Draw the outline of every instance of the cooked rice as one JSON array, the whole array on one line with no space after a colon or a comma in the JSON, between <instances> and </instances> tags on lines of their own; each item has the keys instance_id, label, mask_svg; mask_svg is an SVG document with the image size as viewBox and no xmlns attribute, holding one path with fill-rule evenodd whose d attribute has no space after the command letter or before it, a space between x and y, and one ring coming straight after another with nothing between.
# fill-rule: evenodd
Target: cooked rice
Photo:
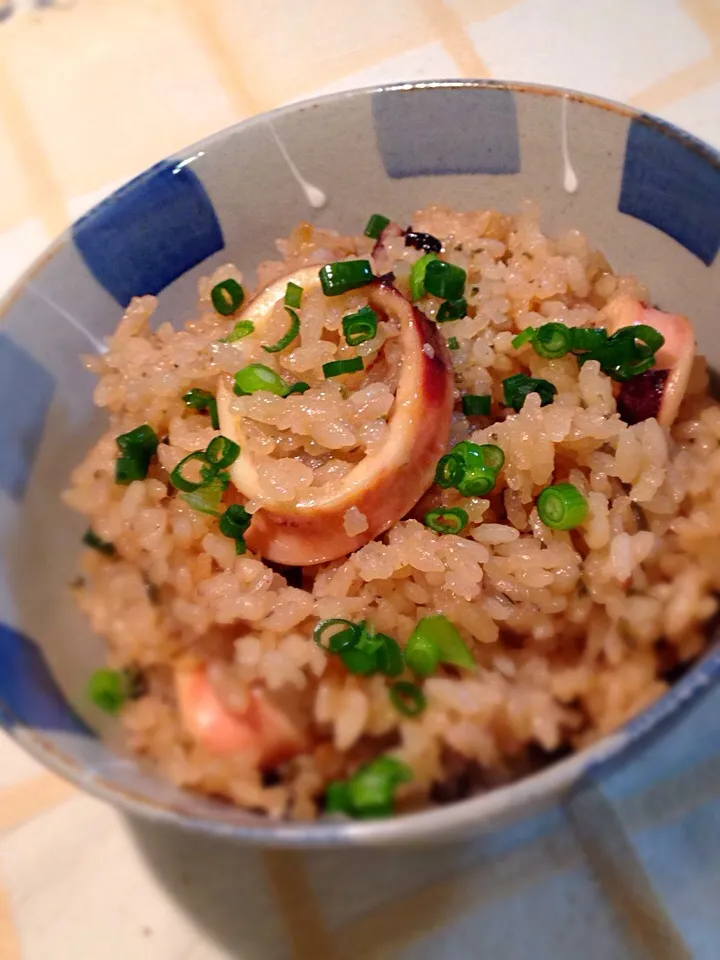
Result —
<instances>
[{"instance_id":1,"label":"cooked rice","mask_svg":"<svg viewBox=\"0 0 720 960\"><path fill-rule=\"evenodd\" d=\"M318 295L303 304L301 340L271 359L254 337L223 345L234 321L213 311L209 296L213 284L240 273L226 265L200 283L197 317L178 330L166 323L151 331L155 297L134 299L108 343L108 353L84 361L99 378L94 401L109 412L109 427L73 475L66 502L86 516L96 534L116 546L116 558L85 550L78 599L94 630L106 638L110 666L143 671L147 692L122 710L130 747L176 783L279 817L308 818L317 815L326 784L387 751L412 767L413 781L400 788L401 810L432 802L459 768L475 790L507 781L612 731L667 690L668 679L703 650L720 572L720 406L709 397L704 363L697 361L679 417L669 433L652 418L628 427L617 414L611 381L593 360L580 367L572 356L550 361L510 346L516 331L555 319L571 326L602 325L604 304L624 292L646 301L648 292L634 278L619 276L576 230L552 239L541 234L536 206L526 203L514 218L492 211L459 213L435 206L415 213L412 228L442 238L446 257L467 270L468 316L437 328L459 344L451 354L458 391L502 397L501 379L521 370L551 381L558 390L553 404L543 407L534 393L521 410L476 431L459 411L452 416L451 444L463 439L501 445L507 459L497 489L487 500L433 487L414 514L344 559L307 569L293 582L254 555L236 556L233 542L219 533L216 518L193 510L168 484L168 471L215 436L207 417L186 407L181 396L193 386L215 392L219 378L253 361L273 365L282 375L312 383L309 393L282 399L265 394L237 398L236 407L253 427L250 442L261 458L264 481L275 499L292 501L311 485L337 484L361 456L381 448L394 388L396 332L386 323L360 352L385 359L378 376L361 375L349 393L322 376L322 364L351 352L336 335L343 315L366 304L362 290L329 301ZM442 668L424 684L428 707L418 719L406 719L391 706L385 676L353 676L312 641L313 626L322 618L366 619L404 645L420 617L441 611L457 626L478 663L475 674ZM239 712L257 684L287 710L312 724L308 749L267 776L243 754L218 757L190 739L180 723L172 680L174 667L204 662L219 698ZM302 225L278 245L283 260L259 265L259 287L302 266L371 255L372 241ZM589 500L589 516L577 531L555 532L542 525L533 504L541 488L559 480L574 483ZM115 485L116 436L146 421L164 439L147 480ZM430 503L464 507L471 521L465 536L438 535L416 519ZM420 253L397 238L376 255L375 273L393 269L401 288ZM350 535L367 530L367 517L353 506L342 521ZM282 337L288 318L280 308L265 342ZM433 319L441 302L428 296L420 306Z\"/></svg>"}]
</instances>

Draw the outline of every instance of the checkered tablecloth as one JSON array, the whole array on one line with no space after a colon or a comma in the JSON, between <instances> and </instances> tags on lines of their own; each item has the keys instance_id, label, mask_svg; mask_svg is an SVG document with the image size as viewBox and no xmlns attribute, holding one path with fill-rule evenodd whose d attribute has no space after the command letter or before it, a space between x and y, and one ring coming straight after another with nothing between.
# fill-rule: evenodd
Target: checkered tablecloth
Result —
<instances>
[{"instance_id":1,"label":"checkered tablecloth","mask_svg":"<svg viewBox=\"0 0 720 960\"><path fill-rule=\"evenodd\" d=\"M472 843L411 850L297 853L257 851L222 845L129 821L45 772L0 733L0 960L273 960L277 958L458 958L585 960L624 958L720 958L720 692L707 696L682 723L601 783L580 792L569 804ZM492 76L564 85L632 103L670 119L720 146L720 0L261 0L0 0L0 292L71 220L127 179L159 158L243 117L307 96L377 82L423 78Z\"/></svg>"}]
</instances>

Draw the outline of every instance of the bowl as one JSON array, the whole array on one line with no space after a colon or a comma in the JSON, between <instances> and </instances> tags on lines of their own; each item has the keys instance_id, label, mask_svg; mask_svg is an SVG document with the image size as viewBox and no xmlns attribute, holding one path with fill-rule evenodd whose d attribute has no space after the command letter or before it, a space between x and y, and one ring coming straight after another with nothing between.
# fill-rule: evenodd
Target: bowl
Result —
<instances>
[{"instance_id":1,"label":"bowl","mask_svg":"<svg viewBox=\"0 0 720 960\"><path fill-rule=\"evenodd\" d=\"M29 270L5 301L0 332L0 379L4 401L0 418L0 530L2 538L2 578L0 582L0 719L11 735L39 761L80 787L126 811L209 834L248 842L292 846L400 843L433 840L490 829L554 801L585 778L596 775L699 698L720 674L720 647L716 644L659 700L610 737L519 782L452 805L377 822L278 823L172 787L122 753L117 725L94 712L85 699L86 677L103 661L103 646L80 615L70 594L84 523L59 501L71 470L101 431L102 414L92 405L93 380L79 364L79 354L101 348L133 294L159 294L156 322L186 319L193 308L197 278L231 258L245 273L274 253L273 241L302 219L356 233L374 209L407 223L413 210L434 201L457 207L514 209L525 196L540 201L546 231L574 226L590 237L616 267L642 277L663 309L688 314L696 325L700 347L716 370L720 365L720 339L715 335L720 297L720 155L672 125L626 107L567 90L511 82L443 81L375 87L296 104L229 128L161 162L118 190L72 226Z\"/></svg>"}]
</instances>

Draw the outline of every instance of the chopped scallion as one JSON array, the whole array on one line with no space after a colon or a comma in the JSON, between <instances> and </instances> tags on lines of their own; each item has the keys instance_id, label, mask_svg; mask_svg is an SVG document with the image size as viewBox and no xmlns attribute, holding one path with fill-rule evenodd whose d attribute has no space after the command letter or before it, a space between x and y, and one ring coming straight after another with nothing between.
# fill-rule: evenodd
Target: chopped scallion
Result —
<instances>
[{"instance_id":1,"label":"chopped scallion","mask_svg":"<svg viewBox=\"0 0 720 960\"><path fill-rule=\"evenodd\" d=\"M395 791L400 784L412 780L412 771L403 763L388 756L382 756L361 767L348 782L348 797L351 816L362 818L389 816L393 811Z\"/></svg>"},{"instance_id":2,"label":"chopped scallion","mask_svg":"<svg viewBox=\"0 0 720 960\"><path fill-rule=\"evenodd\" d=\"M227 474L215 476L195 490L181 494L183 500L193 509L199 512L215 516L219 516L223 493L227 489L228 481Z\"/></svg>"},{"instance_id":3,"label":"chopped scallion","mask_svg":"<svg viewBox=\"0 0 720 960\"><path fill-rule=\"evenodd\" d=\"M237 341L246 337L254 332L254 324L250 321L245 320L237 322L228 336L219 340L220 343L231 343Z\"/></svg>"},{"instance_id":4,"label":"chopped scallion","mask_svg":"<svg viewBox=\"0 0 720 960\"><path fill-rule=\"evenodd\" d=\"M391 685L389 693L392 704L401 714L407 717L415 717L420 715L425 709L427 704L425 696L420 687L413 683L405 681L399 681Z\"/></svg>"},{"instance_id":5,"label":"chopped scallion","mask_svg":"<svg viewBox=\"0 0 720 960\"><path fill-rule=\"evenodd\" d=\"M223 316L228 316L234 313L241 305L244 299L244 292L242 286L235 280L230 278L218 284L212 288L211 295L211 300L216 311Z\"/></svg>"},{"instance_id":6,"label":"chopped scallion","mask_svg":"<svg viewBox=\"0 0 720 960\"><path fill-rule=\"evenodd\" d=\"M104 540L98 536L89 528L82 538L82 542L87 546L106 556L111 557L116 555L116 547L111 543Z\"/></svg>"},{"instance_id":7,"label":"chopped scallion","mask_svg":"<svg viewBox=\"0 0 720 960\"><path fill-rule=\"evenodd\" d=\"M129 693L126 674L122 671L118 671L107 668L103 668L96 671L92 674L88 683L87 693L90 700L103 711L111 715L117 714L128 698Z\"/></svg>"},{"instance_id":8,"label":"chopped scallion","mask_svg":"<svg viewBox=\"0 0 720 960\"><path fill-rule=\"evenodd\" d=\"M298 309L300 307L304 288L292 281L288 282L284 298L284 302L285 306Z\"/></svg>"},{"instance_id":9,"label":"chopped scallion","mask_svg":"<svg viewBox=\"0 0 720 960\"><path fill-rule=\"evenodd\" d=\"M465 470L465 465L462 457L454 453L451 453L444 456L438 461L434 479L436 484L440 487L444 489L457 486L464 474Z\"/></svg>"},{"instance_id":10,"label":"chopped scallion","mask_svg":"<svg viewBox=\"0 0 720 960\"><path fill-rule=\"evenodd\" d=\"M512 349L518 349L534 339L536 331L534 327L526 327L525 329L515 336L511 342Z\"/></svg>"},{"instance_id":11,"label":"chopped scallion","mask_svg":"<svg viewBox=\"0 0 720 960\"><path fill-rule=\"evenodd\" d=\"M157 450L159 440L154 430L148 424L144 424L131 431L116 438L116 442L121 454L116 461L115 474L116 483L125 485L135 480L146 479L150 463Z\"/></svg>"},{"instance_id":12,"label":"chopped scallion","mask_svg":"<svg viewBox=\"0 0 720 960\"><path fill-rule=\"evenodd\" d=\"M571 350L572 344L571 330L565 324L558 322L549 322L536 329L532 344L535 351L538 355L546 359L557 359L563 357Z\"/></svg>"},{"instance_id":13,"label":"chopped scallion","mask_svg":"<svg viewBox=\"0 0 720 960\"><path fill-rule=\"evenodd\" d=\"M248 529L252 520L252 515L241 505L237 504L229 505L220 518L219 529L222 534L230 539L236 540L236 554L243 554L246 550L244 536Z\"/></svg>"},{"instance_id":14,"label":"chopped scallion","mask_svg":"<svg viewBox=\"0 0 720 960\"><path fill-rule=\"evenodd\" d=\"M588 503L584 496L574 485L567 483L562 483L545 488L539 496L536 503L538 514L542 522L548 527L555 530L570 530L581 524L588 514Z\"/></svg>"},{"instance_id":15,"label":"chopped scallion","mask_svg":"<svg viewBox=\"0 0 720 960\"><path fill-rule=\"evenodd\" d=\"M372 214L367 223L364 230L364 235L372 239L378 240L383 230L387 227L390 222L389 218L380 214Z\"/></svg>"},{"instance_id":16,"label":"chopped scallion","mask_svg":"<svg viewBox=\"0 0 720 960\"><path fill-rule=\"evenodd\" d=\"M429 676L436 670L441 658L440 650L434 639L430 636L425 634L416 627L409 639L404 652L405 661L408 667L415 673L421 676Z\"/></svg>"},{"instance_id":17,"label":"chopped scallion","mask_svg":"<svg viewBox=\"0 0 720 960\"><path fill-rule=\"evenodd\" d=\"M298 381L288 387L287 391L286 396L290 396L292 394L303 394L310 389L311 389L310 384L302 381Z\"/></svg>"},{"instance_id":18,"label":"chopped scallion","mask_svg":"<svg viewBox=\"0 0 720 960\"><path fill-rule=\"evenodd\" d=\"M429 510L424 517L424 524L435 532L442 534L460 534L467 524L469 519L466 511L460 508L446 508L440 507Z\"/></svg>"},{"instance_id":19,"label":"chopped scallion","mask_svg":"<svg viewBox=\"0 0 720 960\"><path fill-rule=\"evenodd\" d=\"M457 300L444 302L440 307L436 316L436 323L442 323L459 319L467 315L467 302L465 298L461 298Z\"/></svg>"},{"instance_id":20,"label":"chopped scallion","mask_svg":"<svg viewBox=\"0 0 720 960\"><path fill-rule=\"evenodd\" d=\"M414 301L421 299L426 294L425 278L428 265L433 261L437 259L437 254L430 252L420 257L411 267L409 279L411 299Z\"/></svg>"},{"instance_id":21,"label":"chopped scallion","mask_svg":"<svg viewBox=\"0 0 720 960\"><path fill-rule=\"evenodd\" d=\"M263 345L263 350L269 353L276 353L282 351L296 339L300 331L300 320L297 312L286 305L285 309L290 318L290 325L287 331L279 341L272 345Z\"/></svg>"},{"instance_id":22,"label":"chopped scallion","mask_svg":"<svg viewBox=\"0 0 720 960\"><path fill-rule=\"evenodd\" d=\"M225 436L219 436L211 439L206 451L206 457L213 466L219 470L227 467L233 464L240 454L241 451L239 445Z\"/></svg>"},{"instance_id":23,"label":"chopped scallion","mask_svg":"<svg viewBox=\"0 0 720 960\"><path fill-rule=\"evenodd\" d=\"M467 416L487 416L491 413L492 399L491 395L479 395L467 394L462 397L462 412Z\"/></svg>"},{"instance_id":24,"label":"chopped scallion","mask_svg":"<svg viewBox=\"0 0 720 960\"><path fill-rule=\"evenodd\" d=\"M200 413L206 412L210 415L212 428L218 431L219 425L217 403L214 395L208 391L202 390L197 388L193 388L183 396L183 402L189 407Z\"/></svg>"},{"instance_id":25,"label":"chopped scallion","mask_svg":"<svg viewBox=\"0 0 720 960\"><path fill-rule=\"evenodd\" d=\"M504 399L507 406L511 407L518 412L522 409L527 396L532 393L537 393L540 397L542 407L551 403L557 391L556 387L549 381L542 379L530 377L523 373L519 373L507 378L503 381Z\"/></svg>"},{"instance_id":26,"label":"chopped scallion","mask_svg":"<svg viewBox=\"0 0 720 960\"><path fill-rule=\"evenodd\" d=\"M373 278L370 262L366 260L357 260L353 261L341 261L328 264L322 267L319 272L322 289L325 296L335 296L343 294L353 289L368 285Z\"/></svg>"},{"instance_id":27,"label":"chopped scallion","mask_svg":"<svg viewBox=\"0 0 720 960\"><path fill-rule=\"evenodd\" d=\"M371 339L376 336L378 325L378 314L369 306L365 306L357 312L343 317L342 326L346 342L350 346L356 346Z\"/></svg>"},{"instance_id":28,"label":"chopped scallion","mask_svg":"<svg viewBox=\"0 0 720 960\"><path fill-rule=\"evenodd\" d=\"M455 336L451 336L447 341L447 345L449 349L454 351L459 349L459 344L457 339Z\"/></svg>"},{"instance_id":29,"label":"chopped scallion","mask_svg":"<svg viewBox=\"0 0 720 960\"><path fill-rule=\"evenodd\" d=\"M359 625L343 618L332 618L318 622L313 631L313 639L318 646L330 653L338 653L343 650L348 649L356 645L360 640L362 629ZM325 634L334 627L341 627L338 631L334 633L325 642Z\"/></svg>"},{"instance_id":30,"label":"chopped scallion","mask_svg":"<svg viewBox=\"0 0 720 960\"><path fill-rule=\"evenodd\" d=\"M340 813L358 819L388 816L393 813L395 792L400 783L412 781L412 770L400 761L388 756L381 756L359 768L348 780L331 782L327 787L325 799L325 810L329 813Z\"/></svg>"},{"instance_id":31,"label":"chopped scallion","mask_svg":"<svg viewBox=\"0 0 720 960\"><path fill-rule=\"evenodd\" d=\"M407 651L413 642L416 646L419 643L434 644L440 662L449 664L475 671L476 665L474 658L454 625L442 614L426 616L418 622L411 636L406 649L406 662L407 660Z\"/></svg>"},{"instance_id":32,"label":"chopped scallion","mask_svg":"<svg viewBox=\"0 0 720 960\"><path fill-rule=\"evenodd\" d=\"M198 490L213 479L217 472L217 467L209 460L206 451L194 451L179 461L170 474L170 482L177 490L187 493ZM198 470L199 480L192 480L186 474L186 469L188 465L197 462L203 465Z\"/></svg>"},{"instance_id":33,"label":"chopped scallion","mask_svg":"<svg viewBox=\"0 0 720 960\"><path fill-rule=\"evenodd\" d=\"M461 267L439 259L435 259L427 265L424 280L424 285L427 292L441 299L449 301L457 301L463 298L466 279L466 271Z\"/></svg>"},{"instance_id":34,"label":"chopped scallion","mask_svg":"<svg viewBox=\"0 0 720 960\"><path fill-rule=\"evenodd\" d=\"M329 362L322 365L323 373L326 378L330 378L341 375L358 372L364 368L362 357L353 357Z\"/></svg>"},{"instance_id":35,"label":"chopped scallion","mask_svg":"<svg viewBox=\"0 0 720 960\"><path fill-rule=\"evenodd\" d=\"M238 395L248 395L260 391L266 391L282 397L287 396L288 386L280 375L264 364L254 363L238 371L234 378L234 392Z\"/></svg>"}]
</instances>

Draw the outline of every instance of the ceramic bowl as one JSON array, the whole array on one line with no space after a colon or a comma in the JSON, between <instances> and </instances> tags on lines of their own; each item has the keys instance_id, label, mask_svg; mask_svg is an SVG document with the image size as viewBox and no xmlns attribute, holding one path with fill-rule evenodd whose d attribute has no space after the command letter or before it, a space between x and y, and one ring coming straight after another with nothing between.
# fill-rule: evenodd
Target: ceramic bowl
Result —
<instances>
[{"instance_id":1,"label":"ceramic bowl","mask_svg":"<svg viewBox=\"0 0 720 960\"><path fill-rule=\"evenodd\" d=\"M121 754L117 727L91 711L84 696L87 677L103 661L102 641L93 636L69 594L85 524L59 501L70 472L101 430L102 415L92 404L93 379L82 369L78 355L100 348L133 294L159 294L156 322L185 320L193 311L197 278L230 259L250 274L257 262L274 255L273 242L302 220L358 233L372 211L384 211L404 224L415 209L435 201L459 208L515 209L524 197L539 200L546 232L576 226L603 250L616 269L641 276L663 309L685 313L695 321L701 350L720 369L720 338L716 335L720 284L720 157L711 149L672 126L628 108L569 91L517 83L470 81L395 85L340 94L288 107L230 128L150 168L81 218L29 271L6 300L0 330L0 383L4 400L0 414L0 532L2 539L2 576L0 580L0 718L17 741L39 760L76 785L128 811L200 831L246 841L287 845L386 843L434 839L486 829L554 800L695 701L720 673L720 650L716 645L662 698L611 737L520 782L450 806L376 823L277 823L174 788Z\"/></svg>"}]
</instances>

